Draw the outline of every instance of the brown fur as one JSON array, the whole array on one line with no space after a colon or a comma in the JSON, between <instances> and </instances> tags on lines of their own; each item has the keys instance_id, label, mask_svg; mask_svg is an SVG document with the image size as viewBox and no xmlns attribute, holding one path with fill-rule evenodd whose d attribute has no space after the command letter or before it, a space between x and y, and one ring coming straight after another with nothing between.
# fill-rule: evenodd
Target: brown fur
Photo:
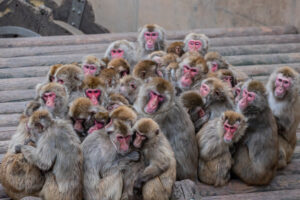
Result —
<instances>
[{"instance_id":1,"label":"brown fur","mask_svg":"<svg viewBox=\"0 0 300 200\"><path fill-rule=\"evenodd\" d=\"M158 67L157 63L151 60L143 60L139 62L138 62L136 66L134 67L133 72L133 76L142 80L146 80L151 77L155 77L158 76L157 71L156 71Z\"/></svg>"},{"instance_id":2,"label":"brown fur","mask_svg":"<svg viewBox=\"0 0 300 200\"><path fill-rule=\"evenodd\" d=\"M110 117L112 120L116 119L124 121L128 121L132 126L136 121L137 119L137 115L134 111L134 110L124 105L122 106L120 106L110 113Z\"/></svg>"},{"instance_id":3,"label":"brown fur","mask_svg":"<svg viewBox=\"0 0 300 200\"><path fill-rule=\"evenodd\" d=\"M248 86L248 91L260 92L261 94L265 94L266 92L266 90L262 82L255 80L254 80L250 82Z\"/></svg>"},{"instance_id":4,"label":"brown fur","mask_svg":"<svg viewBox=\"0 0 300 200\"><path fill-rule=\"evenodd\" d=\"M129 64L125 59L121 58L115 58L111 60L108 64L108 68L112 68L116 70L116 71L121 74L120 75L122 78L123 74L121 73L126 72L128 75L130 72L130 66Z\"/></svg>"},{"instance_id":5,"label":"brown fur","mask_svg":"<svg viewBox=\"0 0 300 200\"><path fill-rule=\"evenodd\" d=\"M54 78L55 73L57 70L59 68L63 65L61 64L54 64L56 65L52 65L49 70L47 76L47 82L52 82Z\"/></svg>"},{"instance_id":6,"label":"brown fur","mask_svg":"<svg viewBox=\"0 0 300 200\"><path fill-rule=\"evenodd\" d=\"M105 68L107 69L103 69L100 74L99 77L101 80L102 81L105 83L107 90L112 89L113 89L118 85L120 77L119 73L114 69L110 68L111 69Z\"/></svg>"},{"instance_id":7,"label":"brown fur","mask_svg":"<svg viewBox=\"0 0 300 200\"><path fill-rule=\"evenodd\" d=\"M238 142L245 132L247 125L246 118L242 115L233 111L227 111L222 114L222 116L210 121L206 124L203 127L197 134L197 138L199 150L200 156L199 154L198 177L202 182L216 186L220 186L225 185L229 181L230 177L230 170L233 163L231 156L230 150L230 146L234 143ZM238 127L231 142L229 143L224 142L224 124L227 120L230 125L238 123Z\"/></svg>"},{"instance_id":8,"label":"brown fur","mask_svg":"<svg viewBox=\"0 0 300 200\"><path fill-rule=\"evenodd\" d=\"M180 57L185 53L183 49L184 47L184 42L178 41L174 42L173 42L168 46L167 51L167 53L173 53L179 56Z\"/></svg>"},{"instance_id":9,"label":"brown fur","mask_svg":"<svg viewBox=\"0 0 300 200\"><path fill-rule=\"evenodd\" d=\"M106 67L106 63L102 60L98 59L96 56L92 55L88 55L83 58L81 67L83 70L83 66L86 64L91 64L95 65L96 69L96 72L95 72L94 76L98 76L101 70L105 68Z\"/></svg>"},{"instance_id":10,"label":"brown fur","mask_svg":"<svg viewBox=\"0 0 300 200\"><path fill-rule=\"evenodd\" d=\"M119 90L120 94L122 94L129 102L132 105L135 101L137 97L139 90L140 86L142 85L142 81L139 79L131 75L130 75L123 77L120 81L120 85Z\"/></svg>"}]
</instances>

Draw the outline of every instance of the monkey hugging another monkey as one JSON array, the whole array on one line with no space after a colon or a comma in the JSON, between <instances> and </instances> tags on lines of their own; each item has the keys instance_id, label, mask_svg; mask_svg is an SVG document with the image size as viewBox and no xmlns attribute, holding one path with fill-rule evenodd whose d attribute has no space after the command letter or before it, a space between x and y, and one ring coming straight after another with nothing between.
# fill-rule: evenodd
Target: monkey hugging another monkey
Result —
<instances>
[{"instance_id":1,"label":"monkey hugging another monkey","mask_svg":"<svg viewBox=\"0 0 300 200\"><path fill-rule=\"evenodd\" d=\"M283 169L290 161L296 145L296 131L300 121L299 74L289 66L277 68L271 75L266 88L261 82L249 79L247 75L227 62L218 52L210 52L210 39L205 35L197 33L190 33L181 41L175 41L167 46L165 29L155 24L148 24L140 28L136 43L125 40L116 40L109 45L103 58L98 58L92 55L85 56L81 63L58 64L51 66L45 80L36 86L36 96L26 107L21 117L16 132L12 137L8 150L0 165L0 180L8 196L15 200L28 196L34 196L49 200L103 199L118 200L132 199L157 200L166 200L170 198L175 180L189 179L216 186L222 186L228 183L232 173L248 185L267 185L276 174L277 169Z\"/></svg>"}]
</instances>

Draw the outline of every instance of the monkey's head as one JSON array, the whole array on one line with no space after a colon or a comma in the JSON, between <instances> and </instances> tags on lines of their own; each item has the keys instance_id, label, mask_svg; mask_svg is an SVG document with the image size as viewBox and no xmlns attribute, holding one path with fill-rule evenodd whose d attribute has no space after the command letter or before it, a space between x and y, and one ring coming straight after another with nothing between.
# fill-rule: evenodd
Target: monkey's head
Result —
<instances>
[{"instance_id":1,"label":"monkey's head","mask_svg":"<svg viewBox=\"0 0 300 200\"><path fill-rule=\"evenodd\" d=\"M227 111L223 113L221 117L221 120L218 121L218 125L220 136L223 137L225 143L230 144L237 142L243 135L247 127L247 123L246 119L243 115L233 111Z\"/></svg>"},{"instance_id":2,"label":"monkey's head","mask_svg":"<svg viewBox=\"0 0 300 200\"><path fill-rule=\"evenodd\" d=\"M162 61L162 57L167 54L166 53L165 51L155 51L153 52L148 55L148 59L154 61L160 66L160 65Z\"/></svg>"},{"instance_id":3,"label":"monkey's head","mask_svg":"<svg viewBox=\"0 0 300 200\"><path fill-rule=\"evenodd\" d=\"M135 108L141 112L142 112L149 115L155 115L155 114L167 111L173 104L174 102L174 91L173 87L171 83L164 79L159 77L156 77L151 79L148 83L144 84L141 88L138 97L136 105L135 103Z\"/></svg>"},{"instance_id":4,"label":"monkey's head","mask_svg":"<svg viewBox=\"0 0 300 200\"><path fill-rule=\"evenodd\" d=\"M293 69L290 67L287 66L279 68L274 72L272 73L269 79L267 86L269 91L275 98L275 99L279 101L284 100L292 100L292 98L296 95L294 94L298 94L300 85L299 78L299 73L297 72Z\"/></svg>"},{"instance_id":5,"label":"monkey's head","mask_svg":"<svg viewBox=\"0 0 300 200\"><path fill-rule=\"evenodd\" d=\"M37 90L38 95L40 104L44 106L50 111L56 109L61 109L67 106L68 99L68 95L65 87L57 83L53 82L54 83L50 83L40 86Z\"/></svg>"},{"instance_id":6,"label":"monkey's head","mask_svg":"<svg viewBox=\"0 0 300 200\"><path fill-rule=\"evenodd\" d=\"M263 83L260 82L256 80L250 80L246 82L243 84L240 98L238 102L238 108L240 112L247 116L247 114L258 114L263 111L266 107L268 107L267 95L266 90L263 84Z\"/></svg>"},{"instance_id":7,"label":"monkey's head","mask_svg":"<svg viewBox=\"0 0 300 200\"><path fill-rule=\"evenodd\" d=\"M211 77L213 78L208 78L202 81L200 87L199 92L204 101L206 106L208 106L213 103L220 102L220 103L226 101L227 97L230 93L229 91L229 87L223 83L220 79L215 78Z\"/></svg>"},{"instance_id":8,"label":"monkey's head","mask_svg":"<svg viewBox=\"0 0 300 200\"><path fill-rule=\"evenodd\" d=\"M141 85L142 85L142 81L140 79L133 77L135 76L129 75L124 77L120 80L120 85L119 90L120 94L121 94L128 99L132 96L137 94ZM133 103L132 101L131 103Z\"/></svg>"},{"instance_id":9,"label":"monkey's head","mask_svg":"<svg viewBox=\"0 0 300 200\"><path fill-rule=\"evenodd\" d=\"M131 127L126 123L121 120L115 119L110 124L105 127L105 130L114 146L116 150L119 154L124 155L130 152L130 144L132 140Z\"/></svg>"},{"instance_id":10,"label":"monkey's head","mask_svg":"<svg viewBox=\"0 0 300 200\"><path fill-rule=\"evenodd\" d=\"M121 58L128 59L131 53L129 52L134 52L135 48L134 44L133 43L126 40L118 40L113 42L108 46L108 47L105 53L105 57L108 57L110 60L116 58Z\"/></svg>"},{"instance_id":11,"label":"monkey's head","mask_svg":"<svg viewBox=\"0 0 300 200\"><path fill-rule=\"evenodd\" d=\"M107 68L103 69L100 73L99 77L105 84L106 88L114 88L118 85L120 77L119 73L114 69L112 68Z\"/></svg>"},{"instance_id":12,"label":"monkey's head","mask_svg":"<svg viewBox=\"0 0 300 200\"><path fill-rule=\"evenodd\" d=\"M194 51L199 52L200 54L204 56L207 52L209 47L209 39L206 35L202 34L194 33L190 33L185 37L184 42L184 51L186 52L191 51L189 52Z\"/></svg>"},{"instance_id":13,"label":"monkey's head","mask_svg":"<svg viewBox=\"0 0 300 200\"><path fill-rule=\"evenodd\" d=\"M37 142L38 140L47 129L53 124L53 120L51 114L46 110L37 110L31 115L27 124L27 127L30 133L33 137L34 142Z\"/></svg>"},{"instance_id":14,"label":"monkey's head","mask_svg":"<svg viewBox=\"0 0 300 200\"><path fill-rule=\"evenodd\" d=\"M228 69L229 67L229 65L218 52L209 52L205 55L204 59L205 57L206 62L210 72L215 72L220 69Z\"/></svg>"},{"instance_id":15,"label":"monkey's head","mask_svg":"<svg viewBox=\"0 0 300 200\"><path fill-rule=\"evenodd\" d=\"M145 49L147 51L151 51L164 50L165 34L165 32L163 28L155 24L146 24L146 25L139 29L138 41L139 45Z\"/></svg>"},{"instance_id":16,"label":"monkey's head","mask_svg":"<svg viewBox=\"0 0 300 200\"><path fill-rule=\"evenodd\" d=\"M85 76L89 75L93 76L97 76L100 72L101 69L105 68L106 64L101 60L100 60L95 56L91 55L87 55L89 56L84 57L82 61L82 65L81 67L83 71Z\"/></svg>"},{"instance_id":17,"label":"monkey's head","mask_svg":"<svg viewBox=\"0 0 300 200\"><path fill-rule=\"evenodd\" d=\"M133 126L137 119L137 115L134 110L127 106L123 105L124 106L120 106L114 110L109 114L110 118L110 122L114 121L115 119L118 120L122 120L122 121L130 126Z\"/></svg>"},{"instance_id":18,"label":"monkey's head","mask_svg":"<svg viewBox=\"0 0 300 200\"><path fill-rule=\"evenodd\" d=\"M151 143L154 142L155 137L160 134L161 134L159 126L155 121L150 118L140 118L135 124L132 130L133 136L133 146L136 148L141 148L146 145L151 147Z\"/></svg>"},{"instance_id":19,"label":"monkey's head","mask_svg":"<svg viewBox=\"0 0 300 200\"><path fill-rule=\"evenodd\" d=\"M88 98L84 97L82 97L75 99L71 104L69 109L69 113L68 114L73 123L74 130L79 134L86 133L90 127L91 125L90 123L91 119L94 115L94 114L98 112L98 107L93 105L92 101Z\"/></svg>"},{"instance_id":20,"label":"monkey's head","mask_svg":"<svg viewBox=\"0 0 300 200\"><path fill-rule=\"evenodd\" d=\"M184 42L178 41L174 42L173 42L168 46L167 51L167 53L173 53L179 56L180 58L184 53Z\"/></svg>"},{"instance_id":21,"label":"monkey's head","mask_svg":"<svg viewBox=\"0 0 300 200\"><path fill-rule=\"evenodd\" d=\"M191 113L197 112L197 115L198 119L204 117L205 113L204 107L204 103L201 96L196 92L194 91L189 91L182 93L180 97L181 102L184 107L187 111L191 116Z\"/></svg>"},{"instance_id":22,"label":"monkey's head","mask_svg":"<svg viewBox=\"0 0 300 200\"><path fill-rule=\"evenodd\" d=\"M56 72L55 75L55 81L60 84L64 85L69 93L74 90L76 90L82 85L84 78L84 74L82 70L78 66L71 64L61 66Z\"/></svg>"},{"instance_id":23,"label":"monkey's head","mask_svg":"<svg viewBox=\"0 0 300 200\"><path fill-rule=\"evenodd\" d=\"M118 93L111 93L108 97L108 98L106 102L106 109L110 112L111 112L120 106L123 105L129 106L130 105L128 101L125 97Z\"/></svg>"},{"instance_id":24,"label":"monkey's head","mask_svg":"<svg viewBox=\"0 0 300 200\"><path fill-rule=\"evenodd\" d=\"M116 70L120 77L123 77L130 74L130 66L129 64L125 59L121 58L115 58L111 60L108 64L108 68L112 68Z\"/></svg>"},{"instance_id":25,"label":"monkey's head","mask_svg":"<svg viewBox=\"0 0 300 200\"><path fill-rule=\"evenodd\" d=\"M189 56L185 58L179 63L180 70L177 70L176 77L177 75L178 81L178 86L182 89L188 89L190 88L205 77L208 72L208 69L204 59L200 56Z\"/></svg>"},{"instance_id":26,"label":"monkey's head","mask_svg":"<svg viewBox=\"0 0 300 200\"><path fill-rule=\"evenodd\" d=\"M229 87L233 88L237 83L237 81L234 75L231 70L227 69L221 69L216 72L217 79L218 78L224 82L228 84Z\"/></svg>"},{"instance_id":27,"label":"monkey's head","mask_svg":"<svg viewBox=\"0 0 300 200\"><path fill-rule=\"evenodd\" d=\"M162 72L159 68L157 63L151 60L143 60L139 62L135 65L135 66L133 70L133 76L142 80L146 81L151 77L159 77L157 76L163 77L163 73Z\"/></svg>"},{"instance_id":28,"label":"monkey's head","mask_svg":"<svg viewBox=\"0 0 300 200\"><path fill-rule=\"evenodd\" d=\"M90 134L97 130L99 130L103 128L108 124L109 124L110 119L108 111L103 107L100 107L99 105L98 109L99 109L93 116L91 122L92 124L88 130L88 134Z\"/></svg>"},{"instance_id":29,"label":"monkey's head","mask_svg":"<svg viewBox=\"0 0 300 200\"><path fill-rule=\"evenodd\" d=\"M179 58L176 54L172 53L169 53L165 55L161 58L161 61L160 66L163 67L167 67L172 63L178 63L176 62L180 59Z\"/></svg>"},{"instance_id":30,"label":"monkey's head","mask_svg":"<svg viewBox=\"0 0 300 200\"><path fill-rule=\"evenodd\" d=\"M105 89L105 85L100 78L93 76L86 76L84 80L84 84L83 89L86 97L87 97L91 100L94 105L101 105L104 94L106 90Z\"/></svg>"},{"instance_id":31,"label":"monkey's head","mask_svg":"<svg viewBox=\"0 0 300 200\"><path fill-rule=\"evenodd\" d=\"M52 65L49 70L47 75L48 79L48 82L54 82L55 76L54 78L55 73L57 70L59 68L63 65L61 64L54 64L56 65Z\"/></svg>"}]
</instances>

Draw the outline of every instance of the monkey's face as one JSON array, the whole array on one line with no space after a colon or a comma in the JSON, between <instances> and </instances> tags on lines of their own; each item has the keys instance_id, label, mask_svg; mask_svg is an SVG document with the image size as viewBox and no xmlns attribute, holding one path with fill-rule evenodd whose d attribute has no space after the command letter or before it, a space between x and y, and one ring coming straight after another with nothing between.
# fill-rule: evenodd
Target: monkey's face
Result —
<instances>
[{"instance_id":1,"label":"monkey's face","mask_svg":"<svg viewBox=\"0 0 300 200\"><path fill-rule=\"evenodd\" d=\"M144 46L146 50L151 51L155 50L156 48L156 44L159 37L159 33L154 31L153 32L149 31L145 31L144 34L144 42L145 40L144 45L146 46Z\"/></svg>"},{"instance_id":2,"label":"monkey's face","mask_svg":"<svg viewBox=\"0 0 300 200\"><path fill-rule=\"evenodd\" d=\"M224 84L218 79L214 78L211 78L204 80L201 84L199 92L201 96L202 97L206 107L213 103L217 102L221 102L225 100L226 96L224 90L225 90L222 84Z\"/></svg>"},{"instance_id":3,"label":"monkey's face","mask_svg":"<svg viewBox=\"0 0 300 200\"><path fill-rule=\"evenodd\" d=\"M201 52L202 50L203 41L201 40L192 39L188 41L188 50L192 52L192 51Z\"/></svg>"},{"instance_id":4,"label":"monkey's face","mask_svg":"<svg viewBox=\"0 0 300 200\"><path fill-rule=\"evenodd\" d=\"M125 97L129 97L129 95L135 94L138 90L138 86L136 81L134 80L130 80L132 81L121 81L119 90L120 94L124 95Z\"/></svg>"},{"instance_id":5,"label":"monkey's face","mask_svg":"<svg viewBox=\"0 0 300 200\"><path fill-rule=\"evenodd\" d=\"M224 129L224 134L223 138L225 143L230 144L231 144L236 133L240 123L241 122L237 121L231 124L229 124L228 120L226 120L223 125Z\"/></svg>"},{"instance_id":6,"label":"monkey's face","mask_svg":"<svg viewBox=\"0 0 300 200\"><path fill-rule=\"evenodd\" d=\"M157 111L158 111L160 107L164 102L165 98L164 95L160 94L159 92L152 90L150 92L149 90L148 97L148 102L145 107L144 110L145 112L149 114L153 114Z\"/></svg>"},{"instance_id":7,"label":"monkey's face","mask_svg":"<svg viewBox=\"0 0 300 200\"><path fill-rule=\"evenodd\" d=\"M44 93L43 93L42 97L43 101L46 106L47 107L51 109L54 109L56 100L57 97L55 92L46 92Z\"/></svg>"},{"instance_id":8,"label":"monkey's face","mask_svg":"<svg viewBox=\"0 0 300 200\"><path fill-rule=\"evenodd\" d=\"M142 118L136 122L132 130L133 134L133 144L135 148L141 148L147 143L153 139L160 133L159 126L157 123L150 118Z\"/></svg>"},{"instance_id":9,"label":"monkey's face","mask_svg":"<svg viewBox=\"0 0 300 200\"><path fill-rule=\"evenodd\" d=\"M193 67L187 64L183 64L182 66L181 64L182 76L179 81L181 88L190 88L192 85L196 76L200 74L200 71L198 67Z\"/></svg>"},{"instance_id":10,"label":"monkey's face","mask_svg":"<svg viewBox=\"0 0 300 200\"><path fill-rule=\"evenodd\" d=\"M132 140L132 137L129 125L125 123L120 120L115 119L105 127L106 132L109 136L112 143L116 150L119 154L123 155L129 152L130 150L130 144Z\"/></svg>"},{"instance_id":11,"label":"monkey's face","mask_svg":"<svg viewBox=\"0 0 300 200\"><path fill-rule=\"evenodd\" d=\"M284 74L278 73L275 80L273 92L275 97L278 99L283 99L288 93L292 85L292 78L282 75Z\"/></svg>"},{"instance_id":12,"label":"monkey's face","mask_svg":"<svg viewBox=\"0 0 300 200\"><path fill-rule=\"evenodd\" d=\"M84 63L82 67L83 71L85 76L92 75L90 76L95 76L97 74L99 66L98 66L94 64L92 64Z\"/></svg>"},{"instance_id":13,"label":"monkey's face","mask_svg":"<svg viewBox=\"0 0 300 200\"><path fill-rule=\"evenodd\" d=\"M110 52L111 57L112 59L117 58L123 58L124 56L124 50L120 48L113 48Z\"/></svg>"},{"instance_id":14,"label":"monkey's face","mask_svg":"<svg viewBox=\"0 0 300 200\"><path fill-rule=\"evenodd\" d=\"M110 119L109 117L109 113L107 111L103 110L104 111L101 111L95 114L95 116L93 118L93 125L89 128L88 133L89 134L93 133L94 131L99 130L103 128L108 124L109 124Z\"/></svg>"},{"instance_id":15,"label":"monkey's face","mask_svg":"<svg viewBox=\"0 0 300 200\"><path fill-rule=\"evenodd\" d=\"M220 68L221 70L221 64L219 60L215 59L215 60L208 61L206 62L210 72L215 72L219 70Z\"/></svg>"},{"instance_id":16,"label":"monkey's face","mask_svg":"<svg viewBox=\"0 0 300 200\"><path fill-rule=\"evenodd\" d=\"M102 91L99 89L89 89L91 88L85 90L85 92L86 97L88 97L91 101L93 104L94 105L100 105L101 103L101 97Z\"/></svg>"},{"instance_id":17,"label":"monkey's face","mask_svg":"<svg viewBox=\"0 0 300 200\"><path fill-rule=\"evenodd\" d=\"M249 91L246 89L244 89L242 93L242 96L238 103L238 105L241 111L245 110L249 105L253 105L254 101L256 97L256 93L254 92Z\"/></svg>"}]
</instances>

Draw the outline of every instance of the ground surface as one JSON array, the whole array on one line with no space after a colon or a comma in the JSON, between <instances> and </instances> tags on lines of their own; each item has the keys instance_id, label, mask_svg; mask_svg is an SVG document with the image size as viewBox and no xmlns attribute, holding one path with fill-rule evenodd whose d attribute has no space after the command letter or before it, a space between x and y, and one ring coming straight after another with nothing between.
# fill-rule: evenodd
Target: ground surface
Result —
<instances>
[{"instance_id":1,"label":"ground surface","mask_svg":"<svg viewBox=\"0 0 300 200\"><path fill-rule=\"evenodd\" d=\"M103 56L105 50L109 43L115 40L124 38L135 42L136 33L124 33L122 34L111 34L80 36L61 36L34 38L0 39L0 159L1 161L6 151L10 139L16 128L20 114L23 110L26 103L34 97L34 88L36 84L42 81L48 70L50 65L58 63L64 63L79 62L85 54L94 54L98 56ZM262 27L246 28L224 29L211 29L195 30L193 31L206 33L211 39L211 51L218 50L229 62L256 79L266 82L269 74L279 66L288 65L293 67L300 73L300 36L295 28L290 26L284 27ZM172 199L200 199L200 195L205 199L300 199L300 129L298 129L297 137L298 141L292 161L285 170L279 171L277 175L270 185L262 187L254 187L246 185L237 180L232 180L227 186L216 188L202 184L195 184L188 180L176 182ZM167 34L169 42L183 39L184 35L191 31L171 31ZM2 188L0 188L0 199L8 199Z\"/></svg>"}]
</instances>

